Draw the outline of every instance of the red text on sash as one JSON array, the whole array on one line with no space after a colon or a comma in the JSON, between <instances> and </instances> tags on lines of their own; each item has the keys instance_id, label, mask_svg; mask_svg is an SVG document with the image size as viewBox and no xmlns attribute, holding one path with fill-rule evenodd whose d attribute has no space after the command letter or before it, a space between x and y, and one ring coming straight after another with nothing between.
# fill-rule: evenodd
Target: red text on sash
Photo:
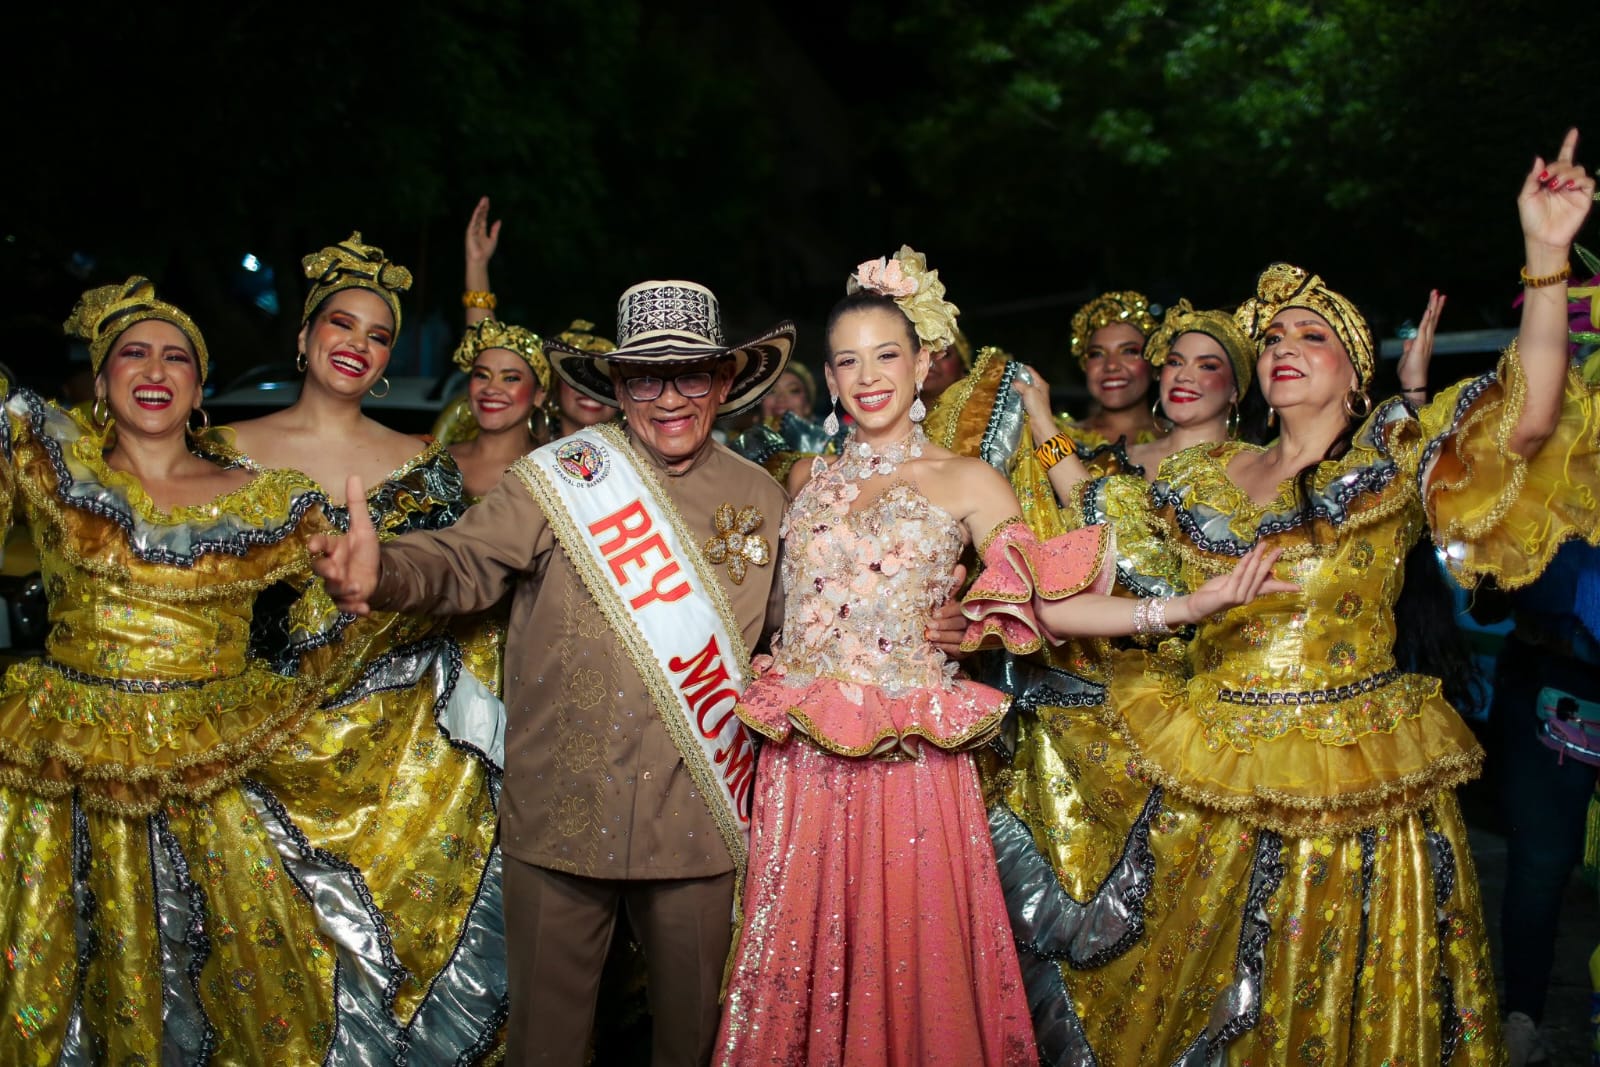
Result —
<instances>
[{"instance_id":1,"label":"red text on sash","mask_svg":"<svg viewBox=\"0 0 1600 1067\"><path fill-rule=\"evenodd\" d=\"M687 704L694 710L696 729L710 741L728 735L726 743L714 756L717 773L733 802L734 809L741 822L749 822L753 781L754 753L747 732L735 716L734 710L739 694L733 686L716 638L713 634L703 649L688 659L672 656L668 662L669 669L678 677L677 684ZM731 720L731 736L726 732Z\"/></svg>"},{"instance_id":2,"label":"red text on sash","mask_svg":"<svg viewBox=\"0 0 1600 1067\"><path fill-rule=\"evenodd\" d=\"M618 585L624 588L636 579L626 572L630 566L642 572L649 587L629 600L630 607L637 610L654 601L673 602L687 595L691 588L687 580L680 579L679 584L663 589L672 577L681 575L681 568L660 534L654 531L653 521L641 500L636 500L591 524L588 529ZM645 558L652 554L657 558L652 560Z\"/></svg>"}]
</instances>

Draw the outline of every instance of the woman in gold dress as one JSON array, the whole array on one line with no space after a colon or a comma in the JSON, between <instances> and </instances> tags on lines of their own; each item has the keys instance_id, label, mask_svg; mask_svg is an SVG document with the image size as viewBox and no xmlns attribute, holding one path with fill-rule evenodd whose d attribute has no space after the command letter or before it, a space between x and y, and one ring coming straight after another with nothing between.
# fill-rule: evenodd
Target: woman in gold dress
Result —
<instances>
[{"instance_id":1,"label":"woman in gold dress","mask_svg":"<svg viewBox=\"0 0 1600 1067\"><path fill-rule=\"evenodd\" d=\"M1071 351L1084 375L1095 408L1082 419L1057 418L1059 430L1074 443L1081 458L1098 475L1134 470L1125 450L1129 445L1153 441L1165 432L1150 409L1152 371L1146 343L1157 326L1146 295L1133 291L1113 291L1102 294L1076 311L1071 322ZM1035 437L1041 443L1049 438Z\"/></svg>"},{"instance_id":2,"label":"woman in gold dress","mask_svg":"<svg viewBox=\"0 0 1600 1067\"><path fill-rule=\"evenodd\" d=\"M297 760L267 780L288 818L361 869L399 970L389 999L391 1022L413 1040L446 1022L491 1045L504 1013L504 946L496 811L505 713L498 699L502 649L492 626L463 635L435 619L386 614L349 625L317 582L290 606L270 650L293 656L321 642L318 631L343 631L342 647L362 664L361 675L319 709ZM390 349L401 323L400 293L410 286L410 273L355 235L304 259L310 286L299 342L305 376L298 401L285 410L217 432L214 445L250 465L300 470L333 499L354 475L374 486L361 502L386 540L410 530L439 528L453 524L465 508L461 473L445 448L389 429L361 413L362 399L370 389L383 390ZM424 1009L445 989L460 999L454 1016L431 1018ZM348 525L348 500L327 505L329 520L340 529ZM455 981L469 970L475 985Z\"/></svg>"},{"instance_id":3,"label":"woman in gold dress","mask_svg":"<svg viewBox=\"0 0 1600 1067\"><path fill-rule=\"evenodd\" d=\"M1518 340L1493 373L1449 388L1419 409L1400 397L1366 410L1374 353L1370 331L1352 305L1306 272L1279 263L1265 272L1241 317L1261 343L1257 373L1282 435L1265 449L1234 441L1188 451L1151 486L1144 523L1116 524L1119 551L1135 543L1170 554L1182 584L1193 587L1259 544L1283 550L1277 574L1302 586L1202 621L1181 660L1142 649L1119 653L1104 707L1052 709L1043 726L1067 741L1051 765L1035 765L1032 809L993 812L991 821L1046 1063L1495 1063L1500 1054L1494 986L1476 881L1453 788L1477 774L1483 753L1432 679L1396 664L1395 605L1409 548L1428 529L1459 577L1491 575L1508 587L1533 579L1567 536L1600 540L1600 418L1595 397L1567 365L1562 277L1570 243L1588 210L1594 182L1572 163L1575 132L1555 162L1535 164L1520 195L1529 290ZM1089 507L1104 481L1083 487Z\"/></svg>"},{"instance_id":4,"label":"woman in gold dress","mask_svg":"<svg viewBox=\"0 0 1600 1067\"><path fill-rule=\"evenodd\" d=\"M318 734L315 706L353 667L337 643L301 656L297 677L282 676L248 654L252 608L259 592L279 581L308 582L307 536L327 529L316 487L293 471L251 471L186 439L209 362L204 341L188 315L156 298L150 282L137 278L84 294L67 327L88 344L96 377L93 416L60 410L25 390L9 394L0 417L0 507L30 530L50 600L46 657L11 667L0 690L0 846L8 871L0 886L0 935L9 949L0 1063L388 1063L403 1056L410 1037L385 1019L402 976L360 866L288 816L269 780L302 773L332 813L348 804L339 778L299 762ZM439 1022L460 1005L429 995L411 1046L453 1060L473 1047ZM460 991L445 975L440 997Z\"/></svg>"}]
</instances>

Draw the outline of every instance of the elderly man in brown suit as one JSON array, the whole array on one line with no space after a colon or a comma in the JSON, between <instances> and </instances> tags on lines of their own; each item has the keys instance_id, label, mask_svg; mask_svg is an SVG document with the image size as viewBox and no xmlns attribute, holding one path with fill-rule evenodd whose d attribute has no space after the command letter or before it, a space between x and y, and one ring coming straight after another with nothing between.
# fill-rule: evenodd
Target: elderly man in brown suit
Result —
<instances>
[{"instance_id":1,"label":"elderly man in brown suit","mask_svg":"<svg viewBox=\"0 0 1600 1067\"><path fill-rule=\"evenodd\" d=\"M786 499L772 477L711 439L715 418L749 408L781 374L794 343L793 326L785 322L744 345L725 345L715 296L694 282L672 281L636 285L620 298L617 351L600 356L547 342L555 369L573 388L625 411L627 428L592 427L531 453L451 530L403 537L380 549L369 525L354 516L350 535L312 544L317 570L344 609L470 614L514 592L506 659L506 770L500 814L510 998L509 1063L583 1064L601 971L619 907L624 907L646 953L655 1064L694 1065L708 1061L718 1021L717 996L745 863L753 750L732 708L748 669L749 651L777 628L782 606L774 540ZM951 604L929 635L953 649L963 622Z\"/></svg>"}]
</instances>

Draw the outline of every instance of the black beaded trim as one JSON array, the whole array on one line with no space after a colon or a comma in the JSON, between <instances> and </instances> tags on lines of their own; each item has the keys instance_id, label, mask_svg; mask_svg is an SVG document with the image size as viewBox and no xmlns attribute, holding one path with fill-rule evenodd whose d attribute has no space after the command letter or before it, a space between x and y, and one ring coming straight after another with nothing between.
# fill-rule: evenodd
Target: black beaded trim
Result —
<instances>
[{"instance_id":1,"label":"black beaded trim","mask_svg":"<svg viewBox=\"0 0 1600 1067\"><path fill-rule=\"evenodd\" d=\"M459 930L457 939L448 959L434 974L416 1012L403 1029L408 1046L411 1039L410 1035L422 1008L432 996L437 984L460 955L463 944L472 932L473 918L485 905L484 898L495 856L501 850L498 826L481 870L472 905L468 910ZM503 994L494 1010L486 1016L475 1040L455 1061L459 1065L475 1064L495 1043L500 1026L509 1017L509 994Z\"/></svg>"},{"instance_id":2,"label":"black beaded trim","mask_svg":"<svg viewBox=\"0 0 1600 1067\"><path fill-rule=\"evenodd\" d=\"M1436 935L1439 947L1439 972L1434 981L1440 1006L1441 1044L1440 1063L1445 1064L1451 1060L1462 1038L1462 1025L1457 1011L1454 986L1444 966L1449 954L1445 948L1449 938L1450 916L1446 906L1455 889L1457 873L1454 853L1450 841L1433 827L1432 812L1423 812L1423 819L1434 883L1434 898L1436 909Z\"/></svg>"},{"instance_id":3,"label":"black beaded trim","mask_svg":"<svg viewBox=\"0 0 1600 1067\"><path fill-rule=\"evenodd\" d=\"M1473 380L1462 387L1456 403L1451 426L1459 425L1471 405L1493 386L1499 384L1498 371L1491 371ZM1425 444L1418 467L1419 487L1429 466L1442 448L1449 434L1444 434L1430 440Z\"/></svg>"},{"instance_id":4,"label":"black beaded trim","mask_svg":"<svg viewBox=\"0 0 1600 1067\"><path fill-rule=\"evenodd\" d=\"M409 973L394 954L393 937L361 872L346 860L331 852L312 845L281 803L262 783L250 778L241 779L241 789L260 801L284 830L303 859L321 864L345 874L349 877L362 907L375 929L383 958L382 962L389 975L383 994L384 1006L391 1015L400 990ZM313 899L307 887L290 867L280 862L280 868L308 901ZM334 1001L336 1021L338 1017L339 984L336 976ZM400 1053L405 1052L405 1041L402 1034ZM335 1045L330 1041L330 1051Z\"/></svg>"},{"instance_id":5,"label":"black beaded trim","mask_svg":"<svg viewBox=\"0 0 1600 1067\"><path fill-rule=\"evenodd\" d=\"M1129 456L1126 449L1127 438L1123 436L1116 441L1096 446L1076 446L1075 451L1078 458L1086 466L1104 455L1110 454L1116 458L1120 467L1119 473L1125 473L1143 478L1145 474L1144 466L1134 463Z\"/></svg>"},{"instance_id":6,"label":"black beaded trim","mask_svg":"<svg viewBox=\"0 0 1600 1067\"><path fill-rule=\"evenodd\" d=\"M1305 691L1219 690L1217 699L1232 704L1251 706L1278 706L1282 705L1305 706L1339 702L1365 694L1390 684L1403 677L1405 672L1396 667L1353 683L1333 688Z\"/></svg>"},{"instance_id":7,"label":"black beaded trim","mask_svg":"<svg viewBox=\"0 0 1600 1067\"><path fill-rule=\"evenodd\" d=\"M993 455L1000 442L999 436L1007 415L1006 399L1015 395L1012 386L1020 371L1021 366L1015 359L1007 359L1002 369L995 401L991 406L990 415L980 442L978 457L1005 473L1004 465L1010 458L1009 454L997 456Z\"/></svg>"},{"instance_id":8,"label":"black beaded trim","mask_svg":"<svg viewBox=\"0 0 1600 1067\"><path fill-rule=\"evenodd\" d=\"M90 884L92 865L92 850L87 819L78 795L74 791L71 807L71 863L77 954L72 1013L80 1017L82 1040L96 1051L104 1051L104 1041L91 1032L83 1011L89 965L99 952L99 940L96 925L97 901Z\"/></svg>"},{"instance_id":9,"label":"black beaded trim","mask_svg":"<svg viewBox=\"0 0 1600 1067\"><path fill-rule=\"evenodd\" d=\"M324 710L341 708L380 693L403 691L415 687L427 673L428 668L409 680L376 685L374 679L396 661L411 658L426 661L442 654L445 659L445 679L440 696L435 700L432 713L435 726L450 745L473 756L488 772L492 782L497 782L503 772L484 751L471 743L454 738L439 721L458 683L463 666L463 654L457 642L447 635L435 635L395 648L372 660L353 684L321 705Z\"/></svg>"},{"instance_id":10,"label":"black beaded trim","mask_svg":"<svg viewBox=\"0 0 1600 1067\"><path fill-rule=\"evenodd\" d=\"M1260 991L1264 972L1265 947L1272 931L1266 910L1268 901L1276 892L1286 874L1281 837L1275 832L1262 830L1258 839L1255 862L1241 926L1236 967L1256 983L1257 994L1250 1008L1223 1024L1216 1035L1214 1047L1219 1049L1259 1023L1261 1009Z\"/></svg>"},{"instance_id":11,"label":"black beaded trim","mask_svg":"<svg viewBox=\"0 0 1600 1067\"><path fill-rule=\"evenodd\" d=\"M32 433L45 452L57 479L56 495L65 505L110 521L124 530L130 551L144 562L183 567L193 566L203 555L214 554L244 557L255 547L278 544L290 536L310 509L326 500L320 493L308 490L296 494L283 523L270 529L246 530L225 539L195 538L189 553L180 553L162 548L142 548L134 538L137 520L131 510L112 506L96 500L74 498L66 490L76 484L64 460L60 443L46 431L47 411L35 395L25 393Z\"/></svg>"},{"instance_id":12,"label":"black beaded trim","mask_svg":"<svg viewBox=\"0 0 1600 1067\"><path fill-rule=\"evenodd\" d=\"M1361 851L1361 907L1357 936L1357 949L1353 977L1353 994L1351 1000L1351 1033L1356 1032L1358 1007L1361 1003L1361 985L1369 944L1369 929L1376 856L1377 836L1374 828L1368 827L1360 830L1357 835Z\"/></svg>"},{"instance_id":13,"label":"black beaded trim","mask_svg":"<svg viewBox=\"0 0 1600 1067\"><path fill-rule=\"evenodd\" d=\"M201 991L201 975L212 948L207 929L207 899L204 889L192 879L188 861L171 829L167 813L159 810L148 819L147 838L151 853L152 889L155 899L159 900L160 888L154 881L157 864L154 850L159 846L163 850L179 889L189 900L188 918L185 925L184 942L191 952L186 971L193 998L194 1006L202 1025L201 1045L196 1063L202 1065L210 1062L218 1047L217 1033L204 1009Z\"/></svg>"},{"instance_id":14,"label":"black beaded trim","mask_svg":"<svg viewBox=\"0 0 1600 1067\"><path fill-rule=\"evenodd\" d=\"M82 684L111 688L121 692L155 695L169 692L201 689L216 680L164 681L103 677L80 671L47 658L41 661L43 666L70 681Z\"/></svg>"},{"instance_id":15,"label":"black beaded trim","mask_svg":"<svg viewBox=\"0 0 1600 1067\"><path fill-rule=\"evenodd\" d=\"M1148 897L1155 874L1156 862L1149 843L1152 821L1162 808L1163 790L1158 786L1153 788L1126 838L1119 858L1094 892L1084 901L1076 900L1060 883L1052 868L1048 871L1053 888L1069 906L1062 910L1087 909L1102 894L1125 865L1132 867L1138 874L1124 895L1128 913L1128 927L1115 941L1088 955L1075 955L1070 945L1057 949L1044 947L1038 935L1016 939L1017 948L1035 957L1055 963L1064 962L1075 970L1092 970L1121 957L1143 934L1145 927L1144 904ZM996 805L990 817L1008 818L1015 823L1014 830L1032 836L1024 821L1004 803ZM1038 863L1049 869L1049 863L1042 855L1034 853Z\"/></svg>"}]
</instances>

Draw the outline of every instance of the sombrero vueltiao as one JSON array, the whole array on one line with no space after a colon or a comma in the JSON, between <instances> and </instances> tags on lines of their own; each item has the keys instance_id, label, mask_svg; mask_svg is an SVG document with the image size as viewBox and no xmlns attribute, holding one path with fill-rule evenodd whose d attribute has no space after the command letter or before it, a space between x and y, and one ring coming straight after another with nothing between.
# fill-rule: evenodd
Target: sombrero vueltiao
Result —
<instances>
[{"instance_id":1,"label":"sombrero vueltiao","mask_svg":"<svg viewBox=\"0 0 1600 1067\"><path fill-rule=\"evenodd\" d=\"M666 365L710 359L728 355L735 359L735 375L726 401L718 409L718 416L733 415L754 405L784 371L794 345L796 328L787 319L754 339L732 346L725 342L719 304L712 291L696 283L682 280L646 281L623 292L618 304L617 349L606 353L584 351L552 338L545 341L545 350L557 375L581 393L609 406L620 406L607 365L613 362L636 366Z\"/></svg>"}]
</instances>

